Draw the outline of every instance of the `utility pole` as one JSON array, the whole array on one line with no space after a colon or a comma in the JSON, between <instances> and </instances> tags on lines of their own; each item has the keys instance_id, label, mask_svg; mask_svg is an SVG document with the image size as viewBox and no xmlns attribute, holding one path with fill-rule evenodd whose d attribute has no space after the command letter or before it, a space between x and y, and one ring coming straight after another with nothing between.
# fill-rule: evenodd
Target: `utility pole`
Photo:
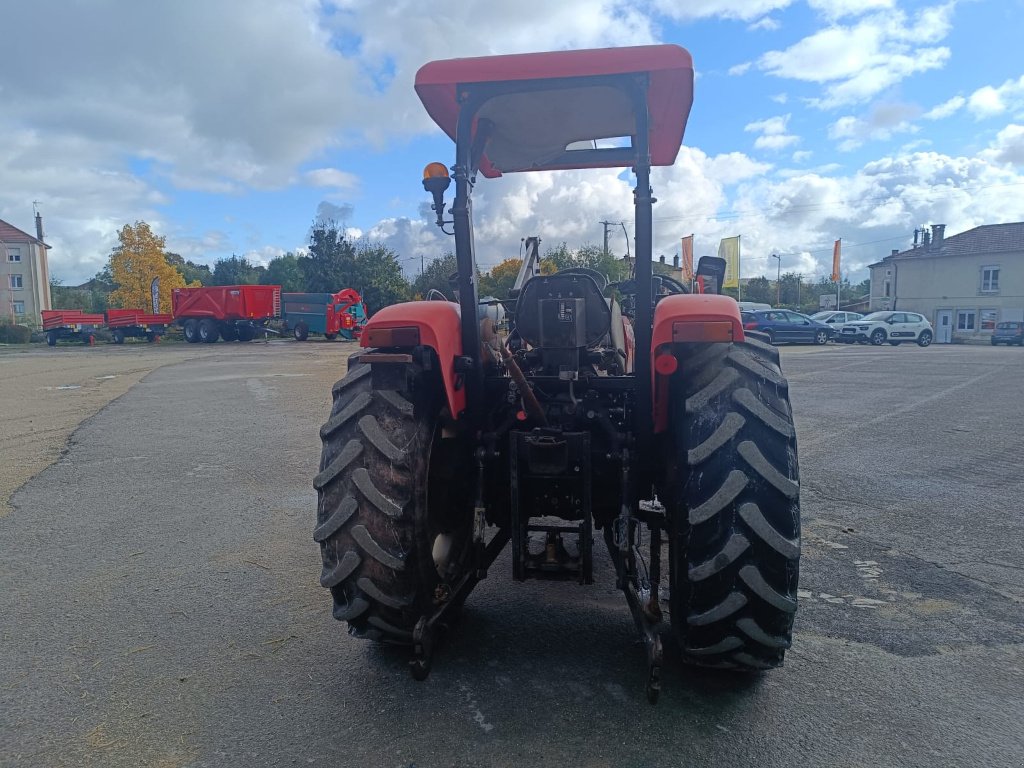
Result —
<instances>
[{"instance_id":1,"label":"utility pole","mask_svg":"<svg viewBox=\"0 0 1024 768\"><path fill-rule=\"evenodd\" d=\"M776 254L771 254L771 258L777 259L777 293L776 306L781 305L781 256Z\"/></svg>"},{"instance_id":2,"label":"utility pole","mask_svg":"<svg viewBox=\"0 0 1024 768\"><path fill-rule=\"evenodd\" d=\"M421 252L420 258L421 264L421 268L420 275L422 276L424 272L424 256Z\"/></svg>"},{"instance_id":3,"label":"utility pole","mask_svg":"<svg viewBox=\"0 0 1024 768\"><path fill-rule=\"evenodd\" d=\"M603 254L607 257L609 253L609 241L608 228L617 224L616 222L602 221L600 223L603 227Z\"/></svg>"}]
</instances>

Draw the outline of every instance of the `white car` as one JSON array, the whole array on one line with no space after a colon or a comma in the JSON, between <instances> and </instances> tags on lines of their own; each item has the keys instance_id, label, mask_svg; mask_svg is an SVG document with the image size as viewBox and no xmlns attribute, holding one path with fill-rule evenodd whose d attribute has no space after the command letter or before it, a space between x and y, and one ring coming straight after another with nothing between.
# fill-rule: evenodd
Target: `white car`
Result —
<instances>
[{"instance_id":1,"label":"white car","mask_svg":"<svg viewBox=\"0 0 1024 768\"><path fill-rule=\"evenodd\" d=\"M916 313L896 311L882 311L869 314L858 320L842 325L834 337L835 341L847 343L861 342L879 346L887 342L893 346L897 346L903 342L915 342L922 347L930 345L934 337L932 326L926 318Z\"/></svg>"}]
</instances>

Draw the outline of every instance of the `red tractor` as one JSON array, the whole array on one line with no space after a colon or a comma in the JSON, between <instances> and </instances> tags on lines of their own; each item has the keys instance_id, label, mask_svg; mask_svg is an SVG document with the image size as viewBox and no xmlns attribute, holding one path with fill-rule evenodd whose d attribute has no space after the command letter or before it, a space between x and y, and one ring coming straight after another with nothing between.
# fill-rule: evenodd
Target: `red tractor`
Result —
<instances>
[{"instance_id":1,"label":"red tractor","mask_svg":"<svg viewBox=\"0 0 1024 768\"><path fill-rule=\"evenodd\" d=\"M356 636L410 645L414 677L427 676L437 638L509 541L513 578L593 580L593 531L599 530L647 650L647 693L652 703L658 696L663 630L671 629L687 663L742 671L778 667L790 643L797 598L800 543L798 461L788 390L776 350L755 333L745 333L736 301L717 293L725 268L721 259L702 259L698 269L702 293L652 271L652 167L674 164L692 101L693 69L690 53L673 45L452 59L427 64L417 74L416 91L430 115L455 142L455 165L427 165L423 185L433 196L438 225L456 241L458 302L422 301L384 307L369 320L345 377L333 387L333 412L323 428L315 539L322 546L322 585L333 593L333 614ZM478 305L471 197L478 180L508 173L610 167L631 168L635 178L635 259L631 279L608 286L602 274L580 268L530 277L509 303L510 333L502 338ZM452 177L456 191L449 212L443 199Z\"/></svg>"}]
</instances>

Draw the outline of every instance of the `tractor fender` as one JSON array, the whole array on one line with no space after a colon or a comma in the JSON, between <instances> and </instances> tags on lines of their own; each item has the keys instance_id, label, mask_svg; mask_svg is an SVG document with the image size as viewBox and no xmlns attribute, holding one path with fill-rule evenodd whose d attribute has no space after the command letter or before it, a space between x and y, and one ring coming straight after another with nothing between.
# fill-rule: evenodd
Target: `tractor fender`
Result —
<instances>
[{"instance_id":1,"label":"tractor fender","mask_svg":"<svg viewBox=\"0 0 1024 768\"><path fill-rule=\"evenodd\" d=\"M730 297L716 294L676 294L662 298L655 307L651 350L654 411L654 432L659 433L667 430L669 407L669 380L678 365L673 350L673 344L712 342L739 342L745 339L739 307L736 301ZM659 357L665 358L659 364Z\"/></svg>"},{"instance_id":2,"label":"tractor fender","mask_svg":"<svg viewBox=\"0 0 1024 768\"><path fill-rule=\"evenodd\" d=\"M450 412L456 419L466 409L466 395L461 375L455 372L455 358L462 355L460 316L459 304L443 301L413 301L385 307L374 313L362 329L359 337L360 347L369 348L374 335L372 331L380 329L418 328L420 345L432 348L437 356Z\"/></svg>"}]
</instances>

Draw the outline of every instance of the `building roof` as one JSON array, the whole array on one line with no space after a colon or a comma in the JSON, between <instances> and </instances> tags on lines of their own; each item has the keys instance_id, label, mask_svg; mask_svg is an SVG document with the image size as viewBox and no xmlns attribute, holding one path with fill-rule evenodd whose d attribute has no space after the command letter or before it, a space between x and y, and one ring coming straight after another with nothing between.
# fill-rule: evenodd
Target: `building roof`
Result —
<instances>
[{"instance_id":1,"label":"building roof","mask_svg":"<svg viewBox=\"0 0 1024 768\"><path fill-rule=\"evenodd\" d=\"M25 232L0 219L0 242L13 243L33 243L49 247L36 237Z\"/></svg>"},{"instance_id":2,"label":"building roof","mask_svg":"<svg viewBox=\"0 0 1024 768\"><path fill-rule=\"evenodd\" d=\"M922 245L893 254L870 266L876 266L892 259L941 257L1024 251L1024 222L982 225L958 234L946 237L938 245L934 241L927 245Z\"/></svg>"}]
</instances>

